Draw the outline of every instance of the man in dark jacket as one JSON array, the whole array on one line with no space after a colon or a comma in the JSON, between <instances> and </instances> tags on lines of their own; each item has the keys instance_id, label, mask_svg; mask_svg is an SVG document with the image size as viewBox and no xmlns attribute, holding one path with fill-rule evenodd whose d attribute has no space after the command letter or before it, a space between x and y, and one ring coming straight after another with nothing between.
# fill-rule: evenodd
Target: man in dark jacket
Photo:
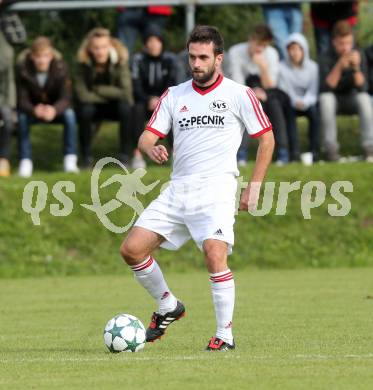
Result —
<instances>
[{"instance_id":1,"label":"man in dark jacket","mask_svg":"<svg viewBox=\"0 0 373 390\"><path fill-rule=\"evenodd\" d=\"M79 104L80 138L84 168L90 167L93 161L91 147L93 132L93 124L105 119L119 121L119 145L120 159L126 166L129 161L129 156L133 151L134 147L131 136L129 123L130 115L130 108L133 103L132 84L128 61L128 52L118 39L111 37L109 30L102 28L96 28L88 33L78 52L78 66L76 78L76 91Z\"/></svg>"},{"instance_id":2,"label":"man in dark jacket","mask_svg":"<svg viewBox=\"0 0 373 390\"><path fill-rule=\"evenodd\" d=\"M150 118L151 114L155 109L162 94L171 86L177 84L178 70L178 60L176 55L170 52L164 51L164 43L162 34L160 30L153 26L153 27L146 31L144 35L144 50L140 53L135 54L132 63L132 75L133 81L135 102L134 113L134 127L137 138L143 131L145 121ZM135 162L138 167L144 166L141 162L140 152L138 152Z\"/></svg>"},{"instance_id":3,"label":"man in dark jacket","mask_svg":"<svg viewBox=\"0 0 373 390\"><path fill-rule=\"evenodd\" d=\"M49 39L45 37L37 37L29 49L20 54L18 61L17 75L18 108L20 161L19 172L20 176L27 177L31 176L33 168L31 157L31 147L29 133L31 124L36 122L49 123L64 123L64 171L78 173L77 165L76 144L76 121L75 114L71 107L71 82L66 64L62 59L61 54L54 49Z\"/></svg>"},{"instance_id":4,"label":"man in dark jacket","mask_svg":"<svg viewBox=\"0 0 373 390\"><path fill-rule=\"evenodd\" d=\"M359 114L361 129L361 141L366 160L373 162L373 111L368 91L368 83L366 59L363 53L354 47L354 40L352 28L348 22L344 21L340 21L334 26L332 36L333 49L328 55L324 55L319 61L320 71L320 106L321 122L324 138L324 145L326 156L329 161L335 161L339 160L339 145L337 139L337 130L336 117L337 113L352 114Z\"/></svg>"}]
</instances>

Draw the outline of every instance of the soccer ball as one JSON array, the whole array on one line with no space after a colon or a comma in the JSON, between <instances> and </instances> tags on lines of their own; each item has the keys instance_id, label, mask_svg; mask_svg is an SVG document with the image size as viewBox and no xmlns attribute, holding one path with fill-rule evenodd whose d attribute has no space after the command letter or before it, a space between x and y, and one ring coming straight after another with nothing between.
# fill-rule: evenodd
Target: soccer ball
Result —
<instances>
[{"instance_id":1,"label":"soccer ball","mask_svg":"<svg viewBox=\"0 0 373 390\"><path fill-rule=\"evenodd\" d=\"M104 342L111 353L127 352L137 352L144 348L146 338L144 326L139 319L134 316L127 314L120 314L110 320L105 327L104 332Z\"/></svg>"}]
</instances>

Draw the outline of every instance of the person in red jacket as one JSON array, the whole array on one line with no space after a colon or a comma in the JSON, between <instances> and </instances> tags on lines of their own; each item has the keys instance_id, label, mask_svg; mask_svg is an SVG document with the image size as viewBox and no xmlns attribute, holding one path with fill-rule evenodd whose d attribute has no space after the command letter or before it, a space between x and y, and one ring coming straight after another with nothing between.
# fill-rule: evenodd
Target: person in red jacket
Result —
<instances>
[{"instance_id":1,"label":"person in red jacket","mask_svg":"<svg viewBox=\"0 0 373 390\"><path fill-rule=\"evenodd\" d=\"M157 27L162 31L164 28L168 18L172 13L172 6L154 6L142 7L120 8L118 9L119 13L117 24L117 29L118 37L125 45L132 55L135 46L136 40L139 34L142 34L151 27Z\"/></svg>"}]
</instances>

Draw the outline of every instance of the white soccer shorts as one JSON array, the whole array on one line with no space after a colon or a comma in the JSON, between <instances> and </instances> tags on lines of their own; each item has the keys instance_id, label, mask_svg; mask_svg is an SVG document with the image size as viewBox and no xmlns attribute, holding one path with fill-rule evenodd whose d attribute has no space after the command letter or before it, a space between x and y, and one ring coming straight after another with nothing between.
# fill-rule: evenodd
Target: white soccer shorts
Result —
<instances>
[{"instance_id":1,"label":"white soccer shorts","mask_svg":"<svg viewBox=\"0 0 373 390\"><path fill-rule=\"evenodd\" d=\"M231 253L234 242L234 233L233 229L236 209L237 179L232 175L227 174L215 177L203 178L173 179L168 186L144 211L134 225L157 233L164 237L165 241L161 245L162 249L177 250L191 238L195 241L198 247L202 250L203 242L207 239L214 239L223 241L228 243L228 254Z\"/></svg>"}]
</instances>

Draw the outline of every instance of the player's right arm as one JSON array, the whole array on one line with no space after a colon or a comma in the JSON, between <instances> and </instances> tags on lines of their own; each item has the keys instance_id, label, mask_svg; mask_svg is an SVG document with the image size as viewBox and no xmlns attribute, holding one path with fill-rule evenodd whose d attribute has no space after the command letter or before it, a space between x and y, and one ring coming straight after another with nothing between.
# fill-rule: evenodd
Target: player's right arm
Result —
<instances>
[{"instance_id":1,"label":"player's right arm","mask_svg":"<svg viewBox=\"0 0 373 390\"><path fill-rule=\"evenodd\" d=\"M144 153L153 161L159 164L161 164L168 161L168 152L165 146L161 145L156 145L156 144L160 137L156 134L150 131L146 130L142 134L139 139L138 146L140 150Z\"/></svg>"}]
</instances>

